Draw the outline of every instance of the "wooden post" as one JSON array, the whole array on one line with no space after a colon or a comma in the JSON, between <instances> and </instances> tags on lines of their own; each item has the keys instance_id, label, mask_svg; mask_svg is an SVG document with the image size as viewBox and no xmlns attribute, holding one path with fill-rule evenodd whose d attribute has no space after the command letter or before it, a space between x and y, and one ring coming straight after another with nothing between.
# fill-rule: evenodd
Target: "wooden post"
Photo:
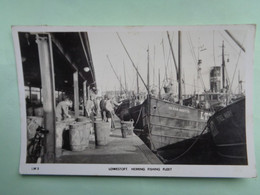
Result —
<instances>
[{"instance_id":1,"label":"wooden post","mask_svg":"<svg viewBox=\"0 0 260 195\"><path fill-rule=\"evenodd\" d=\"M54 72L52 60L52 54L51 41L49 40L50 36L49 37L45 35L36 35L36 40L38 47L39 58L41 74L42 92L43 101L44 121L44 126L49 132L46 137L44 162L49 163L54 163L55 161L55 125L56 127L55 120L56 116L55 115L55 91Z\"/></svg>"},{"instance_id":2,"label":"wooden post","mask_svg":"<svg viewBox=\"0 0 260 195\"><path fill-rule=\"evenodd\" d=\"M58 91L58 98L57 98L59 102L60 100L60 91L58 89L57 93Z\"/></svg>"},{"instance_id":3,"label":"wooden post","mask_svg":"<svg viewBox=\"0 0 260 195\"><path fill-rule=\"evenodd\" d=\"M75 116L76 118L79 117L79 94L78 79L78 71L77 71L73 73L73 80L74 86L73 84L74 92L74 106Z\"/></svg>"},{"instance_id":4,"label":"wooden post","mask_svg":"<svg viewBox=\"0 0 260 195\"><path fill-rule=\"evenodd\" d=\"M29 95L30 101L32 104L32 92L30 84L29 86Z\"/></svg>"},{"instance_id":5,"label":"wooden post","mask_svg":"<svg viewBox=\"0 0 260 195\"><path fill-rule=\"evenodd\" d=\"M42 103L42 90L43 89L39 88L40 89L39 93L40 91L40 98L39 96L40 100L40 103Z\"/></svg>"},{"instance_id":6,"label":"wooden post","mask_svg":"<svg viewBox=\"0 0 260 195\"><path fill-rule=\"evenodd\" d=\"M87 115L85 105L86 105L87 95L87 81L84 81L83 84L83 105L84 103L83 107L84 111L84 116L86 116Z\"/></svg>"},{"instance_id":7,"label":"wooden post","mask_svg":"<svg viewBox=\"0 0 260 195\"><path fill-rule=\"evenodd\" d=\"M88 86L87 89L87 98L89 101L90 97L90 86Z\"/></svg>"}]
</instances>

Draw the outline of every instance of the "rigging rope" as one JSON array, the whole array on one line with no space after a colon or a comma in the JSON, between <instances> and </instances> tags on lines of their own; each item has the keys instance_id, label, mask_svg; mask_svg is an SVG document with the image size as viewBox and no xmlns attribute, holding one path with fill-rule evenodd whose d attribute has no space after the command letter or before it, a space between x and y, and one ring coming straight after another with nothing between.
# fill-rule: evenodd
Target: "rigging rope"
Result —
<instances>
[{"instance_id":1,"label":"rigging rope","mask_svg":"<svg viewBox=\"0 0 260 195\"><path fill-rule=\"evenodd\" d=\"M239 55L236 63L235 70L233 74L232 81L231 80L229 95L231 92L231 91L234 79L236 71L238 64L242 51L242 49L240 49ZM242 44L244 43L246 37L246 33L244 36L244 38Z\"/></svg>"},{"instance_id":2,"label":"rigging rope","mask_svg":"<svg viewBox=\"0 0 260 195\"><path fill-rule=\"evenodd\" d=\"M232 45L220 31L218 31L220 35L224 38L227 43L228 41L228 43L234 50L235 51L238 53L239 53Z\"/></svg>"},{"instance_id":3,"label":"rigging rope","mask_svg":"<svg viewBox=\"0 0 260 195\"><path fill-rule=\"evenodd\" d=\"M188 42L191 49L191 51L193 58L195 66L197 66L197 63L198 61L196 57L195 53L193 49L193 44L189 33L186 34L188 34L187 38L188 36ZM204 91L206 91L206 88L204 82L202 78L202 75L200 71L198 71L198 75L200 78L201 83ZM199 86L198 88L200 88Z\"/></svg>"}]
</instances>

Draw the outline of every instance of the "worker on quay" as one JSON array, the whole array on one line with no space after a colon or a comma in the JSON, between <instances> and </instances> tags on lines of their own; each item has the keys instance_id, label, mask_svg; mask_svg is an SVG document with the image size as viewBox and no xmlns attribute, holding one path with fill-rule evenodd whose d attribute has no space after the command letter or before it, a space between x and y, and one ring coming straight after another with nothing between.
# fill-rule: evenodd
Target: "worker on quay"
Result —
<instances>
[{"instance_id":1,"label":"worker on quay","mask_svg":"<svg viewBox=\"0 0 260 195\"><path fill-rule=\"evenodd\" d=\"M115 128L114 117L115 114L114 107L117 106L121 105L122 101L121 103L116 102L115 99L110 96L105 96L106 101L105 102L105 106L106 114L107 122L111 123L110 124L111 129L114 129Z\"/></svg>"},{"instance_id":2,"label":"worker on quay","mask_svg":"<svg viewBox=\"0 0 260 195\"><path fill-rule=\"evenodd\" d=\"M92 101L93 97L91 95L90 97L86 102L85 106L87 117L91 118L93 120L94 117L96 113L95 110L95 105L93 99Z\"/></svg>"},{"instance_id":3,"label":"worker on quay","mask_svg":"<svg viewBox=\"0 0 260 195\"><path fill-rule=\"evenodd\" d=\"M65 120L67 118L71 118L71 117L68 113L69 107L72 107L72 102L67 96L64 100L64 101L59 102L56 108L56 120L59 121Z\"/></svg>"},{"instance_id":4,"label":"worker on quay","mask_svg":"<svg viewBox=\"0 0 260 195\"><path fill-rule=\"evenodd\" d=\"M103 121L107 121L106 117L105 119L106 113L105 105L106 103L106 99L107 101L106 95L103 97L102 97L99 103L101 117Z\"/></svg>"}]
</instances>

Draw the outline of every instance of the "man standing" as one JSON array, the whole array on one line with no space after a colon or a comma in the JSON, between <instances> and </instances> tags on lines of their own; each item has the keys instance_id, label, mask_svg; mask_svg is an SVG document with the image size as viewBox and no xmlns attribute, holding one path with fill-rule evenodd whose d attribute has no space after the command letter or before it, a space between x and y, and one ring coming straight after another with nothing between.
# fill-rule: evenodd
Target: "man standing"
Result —
<instances>
[{"instance_id":1,"label":"man standing","mask_svg":"<svg viewBox=\"0 0 260 195\"><path fill-rule=\"evenodd\" d=\"M105 95L100 101L99 105L100 109L101 117L103 121L106 121L105 117L106 115L106 110L105 106L106 104L107 96Z\"/></svg>"},{"instance_id":2,"label":"man standing","mask_svg":"<svg viewBox=\"0 0 260 195\"><path fill-rule=\"evenodd\" d=\"M121 105L122 101L121 103L119 103L114 100L116 99L110 96L107 96L107 99L105 103L105 107L107 120L110 124L111 128L114 129L115 127L115 125L114 118L113 118L115 114L114 107L117 106Z\"/></svg>"},{"instance_id":3,"label":"man standing","mask_svg":"<svg viewBox=\"0 0 260 195\"><path fill-rule=\"evenodd\" d=\"M86 108L87 117L92 118L94 117L95 111L95 107L94 103L92 99L92 96L90 96L90 98L86 101L85 110Z\"/></svg>"},{"instance_id":4,"label":"man standing","mask_svg":"<svg viewBox=\"0 0 260 195\"><path fill-rule=\"evenodd\" d=\"M67 118L71 118L71 117L68 113L69 106L70 107L72 106L72 102L69 98L65 98L65 100L58 103L57 107L56 108L56 120L58 121L65 120Z\"/></svg>"}]
</instances>

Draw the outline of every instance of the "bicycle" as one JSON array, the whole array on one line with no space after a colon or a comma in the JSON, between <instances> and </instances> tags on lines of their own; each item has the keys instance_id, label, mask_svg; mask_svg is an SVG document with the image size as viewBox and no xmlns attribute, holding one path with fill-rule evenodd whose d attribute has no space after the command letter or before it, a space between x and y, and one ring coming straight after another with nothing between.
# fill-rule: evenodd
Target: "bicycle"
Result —
<instances>
[{"instance_id":1,"label":"bicycle","mask_svg":"<svg viewBox=\"0 0 260 195\"><path fill-rule=\"evenodd\" d=\"M30 141L30 142L27 147L27 163L40 163L42 162L42 158L44 154L44 142L46 134L50 133L49 132L49 131L40 126L37 127L35 135Z\"/></svg>"}]
</instances>

